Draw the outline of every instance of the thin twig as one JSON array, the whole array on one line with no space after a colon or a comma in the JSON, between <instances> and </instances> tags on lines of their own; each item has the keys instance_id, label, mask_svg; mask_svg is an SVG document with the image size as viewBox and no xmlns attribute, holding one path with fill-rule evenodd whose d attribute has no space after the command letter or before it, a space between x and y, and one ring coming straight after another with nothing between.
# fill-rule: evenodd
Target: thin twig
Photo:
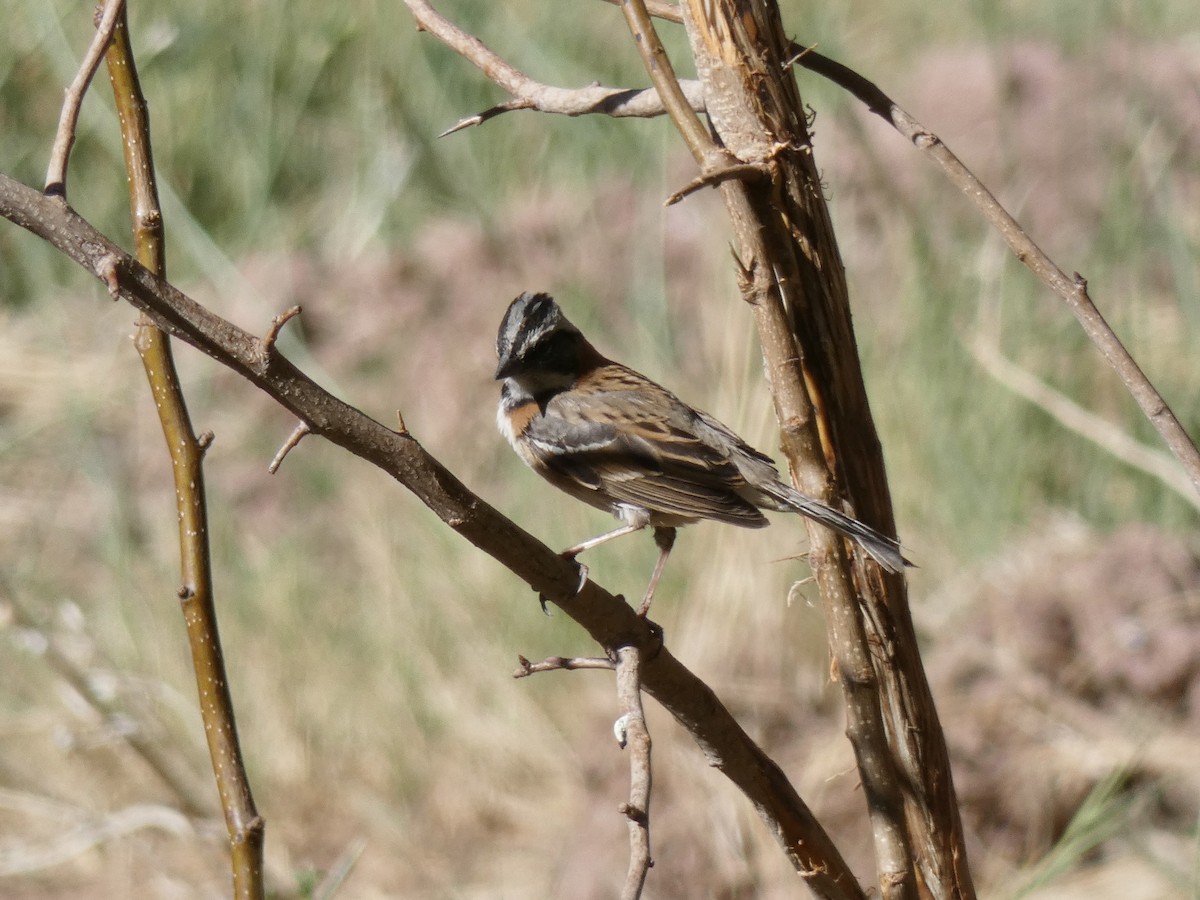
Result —
<instances>
[{"instance_id":1,"label":"thin twig","mask_svg":"<svg viewBox=\"0 0 1200 900\"><path fill-rule=\"evenodd\" d=\"M75 77L66 91L54 143L52 147L45 181L44 192L49 195L66 197L66 178L70 153L76 138L78 119L83 99L112 39L119 17L123 10L125 0L108 0L97 23L96 33Z\"/></svg>"},{"instance_id":2,"label":"thin twig","mask_svg":"<svg viewBox=\"0 0 1200 900\"><path fill-rule=\"evenodd\" d=\"M649 816L652 779L651 770L651 741L646 723L641 697L640 650L635 646L623 646L617 649L616 684L621 715L615 728L620 746L630 750L630 790L628 803L622 804L621 811L627 818L630 842L630 857L626 880L621 895L622 900L635 900L641 896L649 868L654 865L650 853Z\"/></svg>"},{"instance_id":3,"label":"thin twig","mask_svg":"<svg viewBox=\"0 0 1200 900\"><path fill-rule=\"evenodd\" d=\"M521 678L540 673L553 671L587 669L604 669L611 670L615 668L614 663L606 657L571 657L553 656L536 663L532 662L523 656L518 656L519 666L513 673L513 678Z\"/></svg>"},{"instance_id":4,"label":"thin twig","mask_svg":"<svg viewBox=\"0 0 1200 900\"><path fill-rule=\"evenodd\" d=\"M273 317L267 332L262 341L262 352L269 353L273 352L280 333L285 324L302 313L302 306L294 305L280 314Z\"/></svg>"},{"instance_id":5,"label":"thin twig","mask_svg":"<svg viewBox=\"0 0 1200 900\"><path fill-rule=\"evenodd\" d=\"M1141 444L1120 428L1087 410L1031 373L1004 357L994 345L981 335L969 344L969 350L984 370L1001 384L1040 408L1066 428L1092 442L1119 460L1155 478L1200 511L1200 497L1194 491L1190 482L1173 457Z\"/></svg>"},{"instance_id":6,"label":"thin twig","mask_svg":"<svg viewBox=\"0 0 1200 900\"><path fill-rule=\"evenodd\" d=\"M695 109L688 103L681 84L658 36L644 0L620 0L620 5L646 69L667 111L701 169L702 175L737 164L739 160L719 148Z\"/></svg>"},{"instance_id":7,"label":"thin twig","mask_svg":"<svg viewBox=\"0 0 1200 900\"><path fill-rule=\"evenodd\" d=\"M427 0L404 0L419 28L430 33L481 70L487 78L509 93L513 99L462 119L441 134L445 136L476 125L509 111L527 109L569 116L597 114L613 117L655 117L665 113L664 105L654 89L631 89L608 87L596 84L574 89L556 87L536 81L503 59L479 40L468 34L438 13ZM697 110L703 110L703 99L699 83L692 81L683 85L684 102Z\"/></svg>"},{"instance_id":8,"label":"thin twig","mask_svg":"<svg viewBox=\"0 0 1200 900\"><path fill-rule=\"evenodd\" d=\"M274 457L268 468L269 474L275 474L290 451L295 448L304 437L311 433L311 429L307 422L301 421L296 427Z\"/></svg>"}]
</instances>

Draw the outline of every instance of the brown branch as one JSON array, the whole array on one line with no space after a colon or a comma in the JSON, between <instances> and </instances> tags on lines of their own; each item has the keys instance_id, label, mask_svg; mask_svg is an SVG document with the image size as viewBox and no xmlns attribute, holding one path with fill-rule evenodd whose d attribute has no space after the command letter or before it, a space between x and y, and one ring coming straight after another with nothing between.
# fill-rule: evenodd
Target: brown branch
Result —
<instances>
[{"instance_id":1,"label":"brown branch","mask_svg":"<svg viewBox=\"0 0 1200 900\"><path fill-rule=\"evenodd\" d=\"M624 646L617 649L616 683L621 715L614 727L621 749L629 748L631 775L629 801L620 807L628 822L630 845L630 859L626 879L621 895L622 900L636 900L641 896L649 869L653 864L650 852L649 815L652 778L651 771L651 742L641 701L640 650L634 646Z\"/></svg>"},{"instance_id":2,"label":"brown branch","mask_svg":"<svg viewBox=\"0 0 1200 900\"><path fill-rule=\"evenodd\" d=\"M479 40L463 31L438 13L427 0L404 0L419 28L432 34L457 53L478 67L486 77L515 98L463 119L439 135L445 136L476 125L509 111L527 109L573 117L590 114L598 114L613 117L655 117L665 113L664 105L654 89L629 89L608 87L597 84L575 89L557 87L538 82L504 60ZM685 103L698 110L704 110L699 82L688 82L682 89Z\"/></svg>"},{"instance_id":3,"label":"brown branch","mask_svg":"<svg viewBox=\"0 0 1200 900\"><path fill-rule=\"evenodd\" d=\"M0 215L42 238L100 281L106 261L117 269L120 297L151 316L161 328L187 342L250 381L328 440L389 473L461 536L493 557L582 626L608 653L631 643L643 652L642 686L690 732L710 763L741 789L816 895L823 898L864 898L843 858L778 766L753 742L712 691L665 648L651 623L641 618L626 603L590 580L579 585L579 568L511 522L470 491L408 433L394 432L328 393L278 353L263 359L255 336L218 317L128 256L60 199L47 197L0 173Z\"/></svg>"},{"instance_id":4,"label":"brown branch","mask_svg":"<svg viewBox=\"0 0 1200 900\"><path fill-rule=\"evenodd\" d=\"M856 473L846 474L841 461L869 425L869 417L856 416L846 428L832 429L827 411L842 387L828 367L828 356L844 356L843 366L858 366L852 332L820 335L820 321L846 307L840 260L812 161L804 111L793 81L784 78L778 10L769 2L732 3L727 0L689 0L683 14L698 72L705 85L709 119L723 144L736 160L762 166L771 177L727 182L720 186L734 230L743 297L754 310L769 383L793 480L802 491L835 506L866 488ZM847 735L854 750L875 843L880 887L885 898L916 897L914 855L907 827L900 772L891 752L871 651L861 613L870 586L880 584L878 569L863 556L852 571L843 539L826 529L806 522L811 548L809 559L820 588L829 641L846 704ZM878 527L891 528L890 517L855 504L856 515Z\"/></svg>"},{"instance_id":5,"label":"brown branch","mask_svg":"<svg viewBox=\"0 0 1200 900\"><path fill-rule=\"evenodd\" d=\"M66 178L70 153L75 140L79 115L83 99L111 41L119 17L123 18L124 0L108 0L97 22L96 33L75 77L66 91L55 139L51 150L44 190L48 194L66 197Z\"/></svg>"},{"instance_id":6,"label":"brown branch","mask_svg":"<svg viewBox=\"0 0 1200 900\"><path fill-rule=\"evenodd\" d=\"M264 824L255 807L240 747L222 651L215 608L202 458L213 437L209 433L197 439L192 426L167 335L144 316L134 337L162 426L175 483L182 583L178 593L190 644L202 720L230 843L234 897L255 900L264 898L263 863ZM153 166L148 109L140 87L125 14L121 8L106 59L121 129L137 255L146 268L160 277L166 273L163 223ZM263 346L266 354L288 315L277 317ZM120 292L120 271L106 264L105 281Z\"/></svg>"},{"instance_id":7,"label":"brown branch","mask_svg":"<svg viewBox=\"0 0 1200 900\"><path fill-rule=\"evenodd\" d=\"M655 29L644 0L621 0L620 5L646 69L668 113L703 172L738 161L729 159L719 151L707 127L700 119L698 114L687 102L681 85Z\"/></svg>"}]
</instances>

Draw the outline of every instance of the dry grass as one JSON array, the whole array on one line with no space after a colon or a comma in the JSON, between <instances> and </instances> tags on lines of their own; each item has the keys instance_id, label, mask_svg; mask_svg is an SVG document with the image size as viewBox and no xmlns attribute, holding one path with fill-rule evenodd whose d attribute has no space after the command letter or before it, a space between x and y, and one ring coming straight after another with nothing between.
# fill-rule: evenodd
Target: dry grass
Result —
<instances>
[{"instance_id":1,"label":"dry grass","mask_svg":"<svg viewBox=\"0 0 1200 900\"><path fill-rule=\"evenodd\" d=\"M906 543L923 568L913 573L914 594L983 884L1008 894L1064 870L1035 896L1182 896L1195 879L1198 592L1195 549L1159 530L1102 533L1135 517L1194 528L1186 507L1090 451L987 383L957 343L988 306L1015 335L1012 355L1117 418L1129 405L1075 338L1064 314L1045 306L925 170L852 112L818 118L818 151L831 187ZM365 841L343 897L611 897L624 871L624 761L608 735L616 704L609 674L587 671L511 681L514 657L591 652L585 641L500 568L459 543L384 476L311 439L270 479L264 469L292 423L250 388L184 348L178 351L197 426L217 433L208 466L222 623L237 709L259 807L266 817L272 888L290 896ZM160 811L178 801L119 736L134 728L208 785L176 603L172 495L156 423L129 341L131 314L90 289L0 311L0 604L17 599L39 622L29 629L9 617L0 640L0 888L7 897L139 896L172 898L224 896L228 881L219 827L190 833ZM716 201L704 195L662 214L658 199L689 176L685 161L673 160L657 194L615 177L584 191L532 185L501 201L491 217L432 216L396 251L266 253L239 262L241 288L194 287L224 314L257 331L281 307L303 302L303 346L284 346L352 402L386 422L399 406L409 427L461 477L552 545L566 545L609 524L534 481L494 435L490 348L502 304L522 288L552 288L603 345L771 449L773 432L748 319L734 302ZM1085 259L1098 294L1184 405L1197 403L1186 259L1200 240L1200 124L1183 98L1197 75L1185 45L1122 42L1110 68L1026 41L984 57L975 48L932 54L897 92L924 120L963 131L945 137L1019 208L1055 254ZM794 522L757 533L706 525L684 532L655 610L675 651L715 687L841 838L865 878L872 869L856 777L809 587ZM650 710L656 764L650 897L794 897L795 877L745 805L658 710ZM653 560L652 542L629 538L589 561L604 584L637 595ZM41 651L47 637L125 715L100 719ZM1142 241L1112 210L1174 230L1161 242ZM1055 846L1080 807L1100 811L1078 841ZM1134 185L1121 153L1138 136ZM1130 103L1089 104L1119 86ZM1092 524L1059 526L1064 505Z\"/></svg>"}]
</instances>

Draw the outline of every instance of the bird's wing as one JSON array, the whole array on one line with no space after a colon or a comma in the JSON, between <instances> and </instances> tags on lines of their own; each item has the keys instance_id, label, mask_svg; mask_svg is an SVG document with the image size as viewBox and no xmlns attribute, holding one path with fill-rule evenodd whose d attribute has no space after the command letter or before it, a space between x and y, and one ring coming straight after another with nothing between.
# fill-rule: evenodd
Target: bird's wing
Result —
<instances>
[{"instance_id":1,"label":"bird's wing","mask_svg":"<svg viewBox=\"0 0 1200 900\"><path fill-rule=\"evenodd\" d=\"M533 418L524 434L531 449L546 466L558 474L620 502L636 505L654 512L691 518L709 518L752 527L767 524L759 510L738 493L744 486L742 475L726 453L697 436L695 414L665 389L615 364L598 370L604 377L582 378L572 389L548 399L542 415Z\"/></svg>"}]
</instances>

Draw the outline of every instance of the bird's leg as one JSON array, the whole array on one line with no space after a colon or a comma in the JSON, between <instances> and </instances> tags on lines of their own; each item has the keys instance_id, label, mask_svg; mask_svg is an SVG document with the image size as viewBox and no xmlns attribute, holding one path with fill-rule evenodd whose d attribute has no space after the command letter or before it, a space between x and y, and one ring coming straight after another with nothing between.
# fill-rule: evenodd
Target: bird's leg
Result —
<instances>
[{"instance_id":1,"label":"bird's leg","mask_svg":"<svg viewBox=\"0 0 1200 900\"><path fill-rule=\"evenodd\" d=\"M637 531L645 527L646 523L627 525L580 543L565 550L560 553L563 558L575 561L579 571L579 581L576 593L582 590L588 578L589 570L586 565L577 561L576 557L580 554L618 537Z\"/></svg>"},{"instance_id":2,"label":"bird's leg","mask_svg":"<svg viewBox=\"0 0 1200 900\"><path fill-rule=\"evenodd\" d=\"M645 523L626 525L588 540L584 541L561 552L562 557L573 560L577 555L601 545L611 540L634 532L646 527Z\"/></svg>"},{"instance_id":3,"label":"bird's leg","mask_svg":"<svg viewBox=\"0 0 1200 900\"><path fill-rule=\"evenodd\" d=\"M660 551L659 557L657 561L640 607L638 611L638 616L644 618L647 614L653 598L655 590L673 546L676 536L676 528L654 527L654 540Z\"/></svg>"}]
</instances>

